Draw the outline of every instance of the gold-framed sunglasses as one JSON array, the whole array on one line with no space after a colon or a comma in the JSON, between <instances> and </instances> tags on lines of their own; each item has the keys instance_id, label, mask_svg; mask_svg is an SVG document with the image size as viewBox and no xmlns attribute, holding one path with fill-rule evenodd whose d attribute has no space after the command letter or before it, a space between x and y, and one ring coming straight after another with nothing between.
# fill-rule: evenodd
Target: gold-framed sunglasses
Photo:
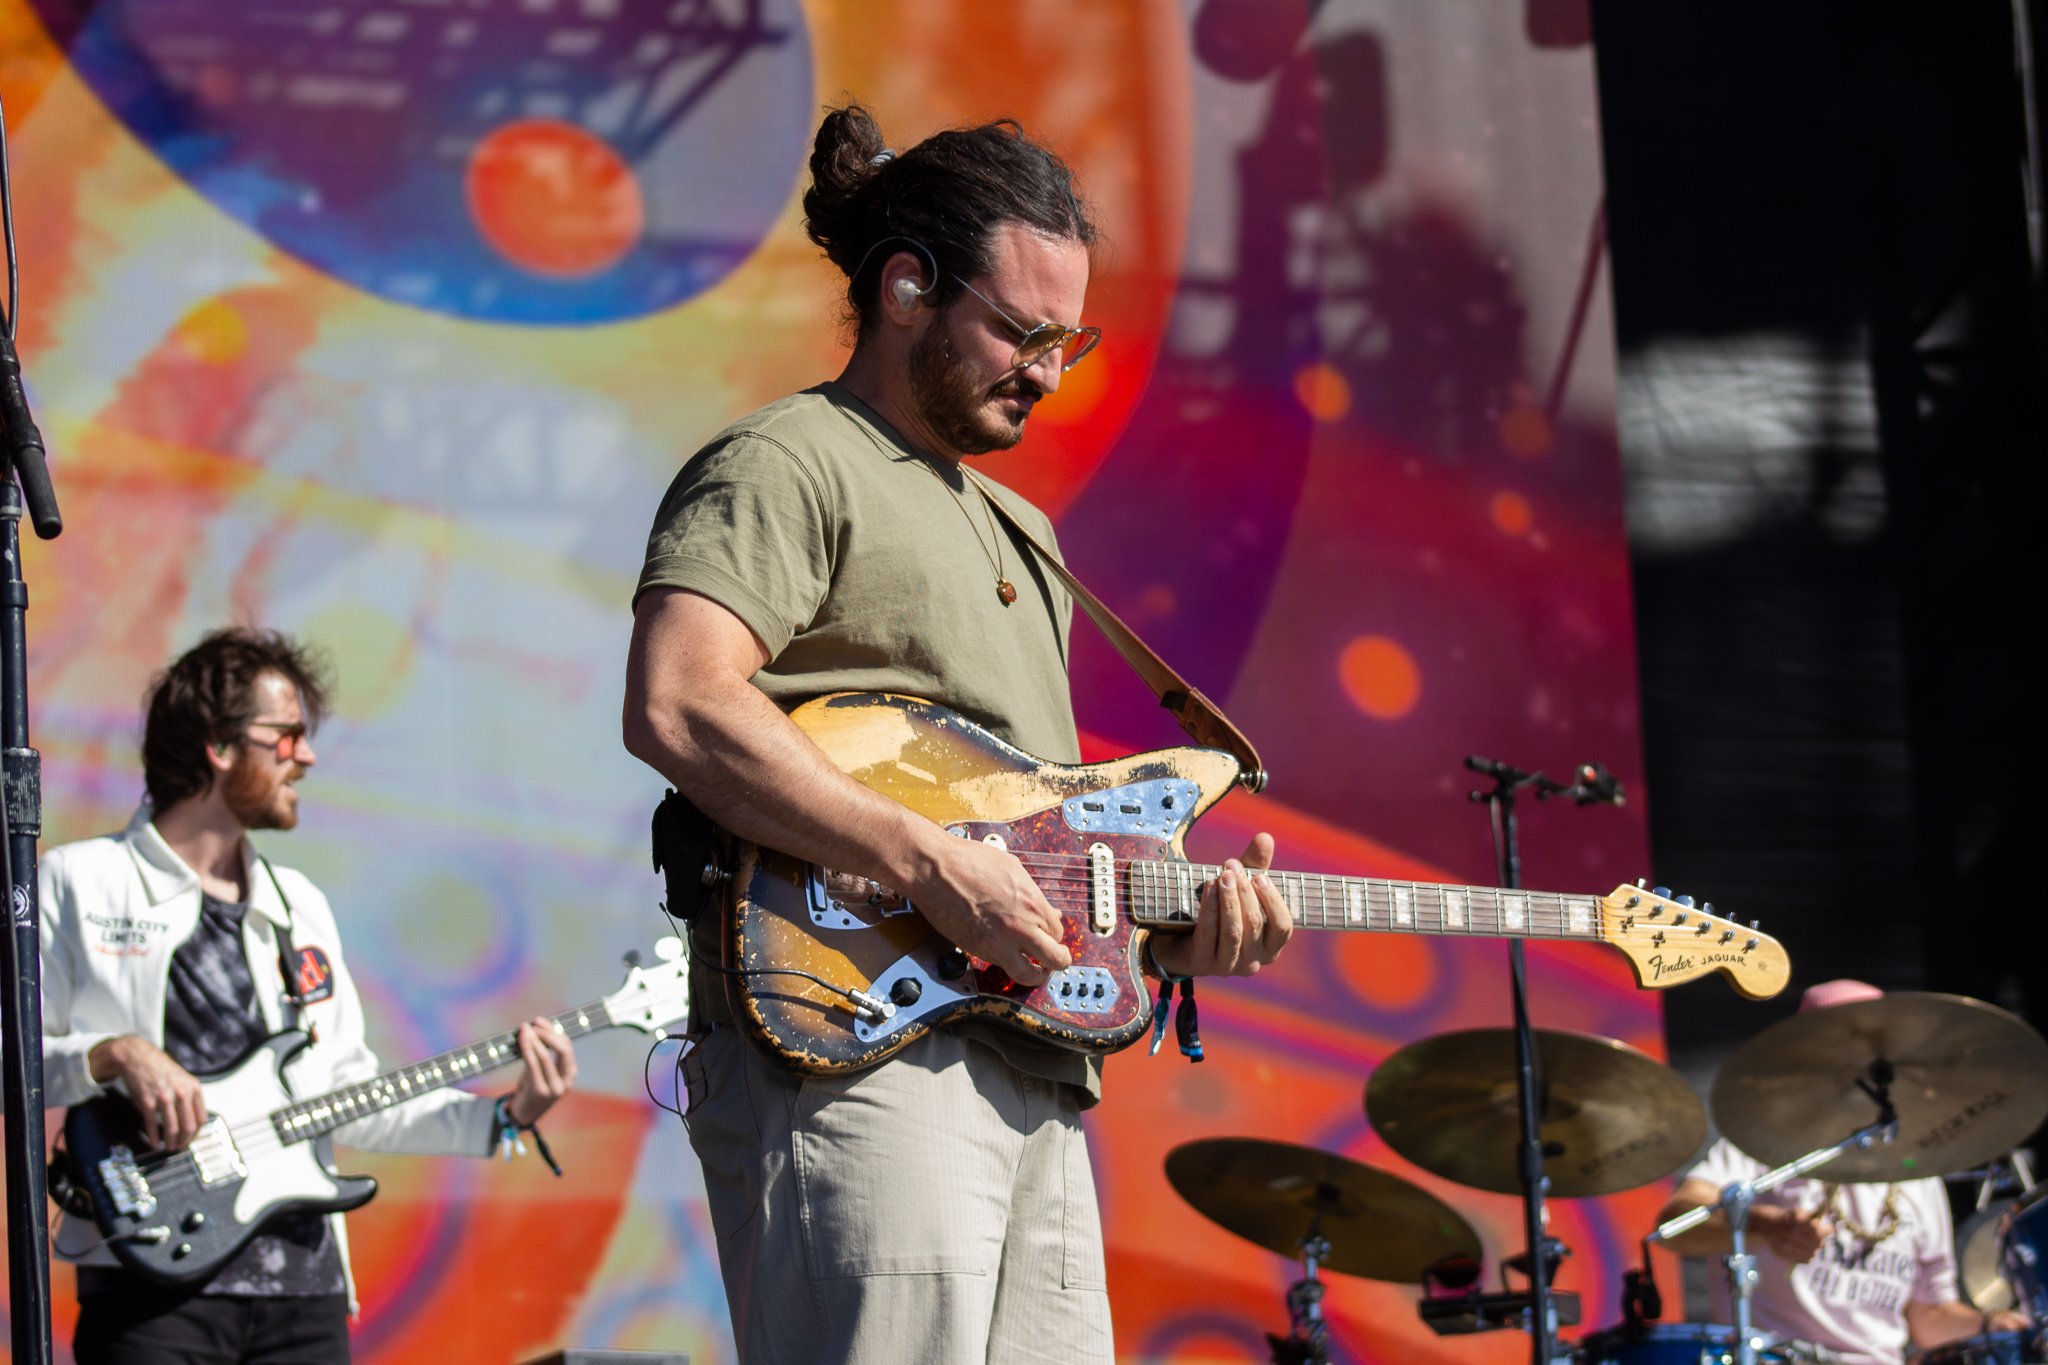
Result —
<instances>
[{"instance_id":1,"label":"gold-framed sunglasses","mask_svg":"<svg viewBox=\"0 0 2048 1365\"><path fill-rule=\"evenodd\" d=\"M1063 373L1070 370L1101 343L1101 328L1090 326L1075 327L1047 321L1028 328L1014 319L964 279L958 282L1006 323L1021 338L1011 360L1013 369L1027 369L1051 351L1059 350L1063 352L1060 368Z\"/></svg>"},{"instance_id":2,"label":"gold-framed sunglasses","mask_svg":"<svg viewBox=\"0 0 2048 1365\"><path fill-rule=\"evenodd\" d=\"M249 725L275 729L279 734L274 741L260 739L246 734L240 737L242 742L273 750L280 760L291 760L295 755L301 743L308 742L310 734L309 726L302 722L284 722L257 719L250 721Z\"/></svg>"}]
</instances>

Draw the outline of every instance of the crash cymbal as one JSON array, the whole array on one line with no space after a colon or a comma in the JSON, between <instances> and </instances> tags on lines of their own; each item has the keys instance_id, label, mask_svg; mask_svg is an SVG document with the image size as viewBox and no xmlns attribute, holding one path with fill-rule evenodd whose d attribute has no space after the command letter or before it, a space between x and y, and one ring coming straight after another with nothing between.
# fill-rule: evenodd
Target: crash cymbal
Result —
<instances>
[{"instance_id":1,"label":"crash cymbal","mask_svg":"<svg viewBox=\"0 0 2048 1365\"><path fill-rule=\"evenodd\" d=\"M1618 1041L1576 1033L1536 1030L1535 1035L1544 1100L1539 1127L1553 1197L1594 1196L1630 1189L1667 1175L1696 1153L1706 1136L1706 1112L1685 1079L1653 1058ZM1402 1048L1378 1067L1366 1088L1365 1106L1374 1127L1396 1151L1425 1170L1473 1188L1508 1194L1521 1193L1517 1147L1521 1131L1513 1030L1490 1027L1431 1036Z\"/></svg>"},{"instance_id":2,"label":"crash cymbal","mask_svg":"<svg viewBox=\"0 0 2048 1365\"><path fill-rule=\"evenodd\" d=\"M1317 1232L1330 1243L1322 1268L1374 1279L1419 1284L1423 1267L1452 1254L1478 1258L1482 1244L1469 1223L1440 1199L1396 1176L1335 1154L1295 1144L1244 1138L1213 1138L1183 1144L1169 1153L1164 1164L1169 1183L1199 1212L1231 1232L1290 1259L1300 1259L1302 1239Z\"/></svg>"},{"instance_id":3,"label":"crash cymbal","mask_svg":"<svg viewBox=\"0 0 2048 1365\"><path fill-rule=\"evenodd\" d=\"M1742 1045L1724 1064L1712 1090L1712 1110L1720 1130L1741 1150L1772 1167L1838 1142L1877 1119L1877 1106L1858 1084L1890 1072L1889 1092L1901 1123L1896 1141L1844 1154L1812 1172L1815 1179L1837 1182L1892 1182L1951 1173L1981 1164L2018 1146L2048 1113L2048 1042L2020 1018L1985 1002L1954 995L1906 992L1807 1011L1779 1021Z\"/></svg>"}]
</instances>

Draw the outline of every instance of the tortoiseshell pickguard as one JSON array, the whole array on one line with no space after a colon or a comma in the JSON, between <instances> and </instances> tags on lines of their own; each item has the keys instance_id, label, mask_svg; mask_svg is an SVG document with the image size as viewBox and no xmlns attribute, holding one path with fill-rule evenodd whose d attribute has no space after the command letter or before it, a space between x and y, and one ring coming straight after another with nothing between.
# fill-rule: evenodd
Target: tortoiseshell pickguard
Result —
<instances>
[{"instance_id":1,"label":"tortoiseshell pickguard","mask_svg":"<svg viewBox=\"0 0 2048 1365\"><path fill-rule=\"evenodd\" d=\"M856 1008L843 996L795 975L728 977L737 1018L786 1066L811 1074L845 1073L873 1065L939 1025L968 1016L995 1019L1046 1042L1086 1053L1112 1053L1145 1034L1153 1004L1138 962L1141 940L1128 914L1128 861L1180 857L1186 828L1227 791L1238 769L1228 754L1193 748L1158 751L1095 765L1059 765L1032 757L949 711L915 699L875 694L841 694L799 707L792 718L852 776L968 838L998 837L1030 866L1036 854L1073 860L1035 874L1065 923L1064 940L1078 967L1107 971L1119 986L1113 1000L1094 1011L1077 1010L1046 987L1024 989L998 969L976 962L948 985L968 992L884 1036L864 1040L856 1033ZM864 991L905 960L935 978L949 945L911 910L888 914L889 904L834 904L833 925L814 924L809 903L810 864L746 846L737 867L727 919L726 965L745 971L800 969L835 985ZM1079 832L1069 827L1060 806L1067 798L1166 777L1190 780L1202 793L1167 837ZM1115 917L1108 934L1093 929L1087 880L1088 848L1107 845L1115 860ZM837 927L841 915L858 927Z\"/></svg>"}]
</instances>

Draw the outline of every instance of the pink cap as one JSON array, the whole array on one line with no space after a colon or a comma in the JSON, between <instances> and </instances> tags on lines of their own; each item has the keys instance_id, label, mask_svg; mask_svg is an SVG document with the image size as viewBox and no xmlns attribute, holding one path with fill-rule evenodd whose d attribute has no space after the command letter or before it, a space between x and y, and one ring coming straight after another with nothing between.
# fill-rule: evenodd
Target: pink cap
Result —
<instances>
[{"instance_id":1,"label":"pink cap","mask_svg":"<svg viewBox=\"0 0 2048 1365\"><path fill-rule=\"evenodd\" d=\"M1798 1006L1800 1012L1868 1000L1880 999L1885 994L1881 989L1865 982L1844 978L1816 984L1805 991Z\"/></svg>"}]
</instances>

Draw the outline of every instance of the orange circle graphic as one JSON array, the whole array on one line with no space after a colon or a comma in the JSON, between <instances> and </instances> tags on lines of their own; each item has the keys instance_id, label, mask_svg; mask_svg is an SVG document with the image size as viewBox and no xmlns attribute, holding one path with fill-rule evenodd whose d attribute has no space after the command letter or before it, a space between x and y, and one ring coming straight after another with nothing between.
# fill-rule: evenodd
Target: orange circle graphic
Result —
<instances>
[{"instance_id":1,"label":"orange circle graphic","mask_svg":"<svg viewBox=\"0 0 2048 1365\"><path fill-rule=\"evenodd\" d=\"M1420 696L1421 684L1419 670L1408 650L1384 636L1360 636L1344 648L1339 660L1339 677L1349 698L1362 712L1377 719L1398 719L1412 710Z\"/></svg>"},{"instance_id":2,"label":"orange circle graphic","mask_svg":"<svg viewBox=\"0 0 2048 1365\"><path fill-rule=\"evenodd\" d=\"M581 127L538 118L504 125L481 140L472 155L465 185L471 214L489 245L509 262L540 276L574 277L592 275L612 265L638 241L644 228L644 206L640 187L629 165L604 141Z\"/></svg>"}]
</instances>

